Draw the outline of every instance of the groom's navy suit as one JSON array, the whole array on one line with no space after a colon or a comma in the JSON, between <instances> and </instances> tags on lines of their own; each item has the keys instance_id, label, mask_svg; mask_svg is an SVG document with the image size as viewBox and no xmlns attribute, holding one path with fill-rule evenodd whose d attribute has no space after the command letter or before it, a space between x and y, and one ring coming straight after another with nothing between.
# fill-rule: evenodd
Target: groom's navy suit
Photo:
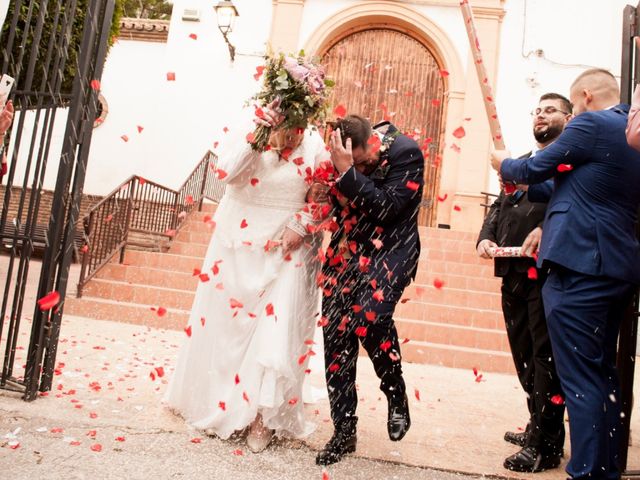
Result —
<instances>
[{"instance_id":1,"label":"groom's navy suit","mask_svg":"<svg viewBox=\"0 0 640 480\"><path fill-rule=\"evenodd\" d=\"M390 138L394 138L393 143L381 157L381 163L375 171L367 176L352 167L343 174L336 183L337 191L350 201L346 206L336 205L336 215L339 228L332 236L323 270L323 308L326 375L333 422L336 427L345 421L356 422L357 395L355 387L356 365L360 341L366 350L381 381L381 389L389 399L399 399L405 395L405 385L402 376L399 341L392 315L404 289L415 275L420 249L417 216L422 196L424 164L424 158L416 142L400 133L390 124L383 143Z\"/></svg>"},{"instance_id":2,"label":"groom's navy suit","mask_svg":"<svg viewBox=\"0 0 640 480\"><path fill-rule=\"evenodd\" d=\"M538 260L539 266L551 269L543 290L544 306L557 369L566 398L571 428L571 459L566 471L575 479L618 479L620 475L617 459L620 423L619 383L615 367L616 344L621 319L635 288L640 284L640 246L636 237L637 213L640 202L640 153L628 146L625 134L629 106L619 105L607 110L583 113L571 121L556 141L529 160L504 160L500 170L504 181L514 181L518 183L539 183L553 176L555 185L547 210Z\"/></svg>"}]
</instances>

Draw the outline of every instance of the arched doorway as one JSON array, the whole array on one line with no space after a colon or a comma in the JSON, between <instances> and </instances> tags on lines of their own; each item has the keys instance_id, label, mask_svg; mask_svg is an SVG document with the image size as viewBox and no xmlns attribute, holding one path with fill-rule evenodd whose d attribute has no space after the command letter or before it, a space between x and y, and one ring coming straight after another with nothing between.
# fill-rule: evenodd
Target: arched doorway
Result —
<instances>
[{"instance_id":1,"label":"arched doorway","mask_svg":"<svg viewBox=\"0 0 640 480\"><path fill-rule=\"evenodd\" d=\"M386 26L351 32L336 39L322 55L329 76L337 82L332 95L332 105L342 104L350 111L367 117L374 123L384 119L390 120L401 130L414 137L421 147L425 156L425 186L419 220L420 225L433 226L436 218L437 196L440 174L441 143L444 127L445 86L441 69L435 57L427 47L407 33Z\"/></svg>"}]
</instances>

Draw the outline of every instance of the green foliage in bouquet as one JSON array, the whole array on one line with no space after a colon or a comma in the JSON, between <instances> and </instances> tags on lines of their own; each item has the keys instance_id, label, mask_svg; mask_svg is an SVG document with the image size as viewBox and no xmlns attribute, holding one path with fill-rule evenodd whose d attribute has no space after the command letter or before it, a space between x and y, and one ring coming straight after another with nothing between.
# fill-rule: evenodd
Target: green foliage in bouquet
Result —
<instances>
[{"instance_id":1,"label":"green foliage in bouquet","mask_svg":"<svg viewBox=\"0 0 640 480\"><path fill-rule=\"evenodd\" d=\"M264 79L262 90L251 98L258 104L256 115L261 116L262 112L260 106L265 106L277 100L279 101L279 111L284 115L285 119L279 128L287 129L294 128L306 129L308 125L319 125L323 123L326 117L330 89L334 86L334 82L326 78L323 68L305 58L304 50L296 56L287 56L281 53L276 55L267 54L265 67L259 67L257 77L262 73ZM264 151L268 143L272 128L264 126L258 126L254 132L247 137L255 151Z\"/></svg>"}]
</instances>

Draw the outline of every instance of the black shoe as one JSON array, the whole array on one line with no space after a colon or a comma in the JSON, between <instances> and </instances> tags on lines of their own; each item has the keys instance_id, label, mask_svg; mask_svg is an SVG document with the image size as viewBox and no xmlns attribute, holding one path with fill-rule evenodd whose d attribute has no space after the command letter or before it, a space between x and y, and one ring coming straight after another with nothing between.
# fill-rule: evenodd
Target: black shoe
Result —
<instances>
[{"instance_id":1,"label":"black shoe","mask_svg":"<svg viewBox=\"0 0 640 480\"><path fill-rule=\"evenodd\" d=\"M549 469L556 468L561 464L561 456L556 454L552 455L546 455L540 452L540 450L535 447L527 446L529 447L525 447L515 454L504 460L504 468L512 471L523 472L528 472L532 473L539 472Z\"/></svg>"},{"instance_id":2,"label":"black shoe","mask_svg":"<svg viewBox=\"0 0 640 480\"><path fill-rule=\"evenodd\" d=\"M521 432L517 432L519 433L507 431L504 435L504 440L517 446L524 447L526 444L528 436L528 431Z\"/></svg>"},{"instance_id":3,"label":"black shoe","mask_svg":"<svg viewBox=\"0 0 640 480\"><path fill-rule=\"evenodd\" d=\"M341 424L335 428L333 436L321 451L316 455L316 465L330 465L339 462L346 454L355 452L357 443L356 426L356 421Z\"/></svg>"},{"instance_id":4,"label":"black shoe","mask_svg":"<svg viewBox=\"0 0 640 480\"><path fill-rule=\"evenodd\" d=\"M406 393L400 400L389 399L388 406L388 420L387 427L390 440L395 441L401 440L407 433L411 425L408 403L408 399Z\"/></svg>"}]
</instances>

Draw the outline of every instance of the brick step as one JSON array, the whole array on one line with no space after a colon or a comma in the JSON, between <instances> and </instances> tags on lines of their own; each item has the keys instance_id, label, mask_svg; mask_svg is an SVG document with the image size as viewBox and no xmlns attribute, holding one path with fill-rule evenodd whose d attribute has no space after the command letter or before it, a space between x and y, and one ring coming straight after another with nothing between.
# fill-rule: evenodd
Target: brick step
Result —
<instances>
[{"instance_id":1,"label":"brick step","mask_svg":"<svg viewBox=\"0 0 640 480\"><path fill-rule=\"evenodd\" d=\"M160 253L152 252L127 250L125 254L124 265L131 265L142 266L148 268L160 269L183 273L193 272L193 268L201 268L203 260L202 257L196 256L177 255L170 253Z\"/></svg>"},{"instance_id":2,"label":"brick step","mask_svg":"<svg viewBox=\"0 0 640 480\"><path fill-rule=\"evenodd\" d=\"M167 301L167 305L177 308L189 308L199 279L192 276L192 269L187 272L174 273L147 267L137 267L129 276L130 280L126 280L122 269L113 268L108 272L116 272L114 276L121 278L107 278L101 275L95 282L90 282L84 289L85 295L149 304L161 302L164 294ZM404 297L411 300L405 304L399 304L397 308L402 311L407 312L409 317L420 320L424 318L423 310L430 316L427 305L442 305L469 308L480 311L501 312L501 296L498 292L474 291L449 287L438 289L431 285L422 285L414 282L404 291ZM217 283L217 279L209 272L210 282ZM149 277L157 277L149 282Z\"/></svg>"},{"instance_id":3,"label":"brick step","mask_svg":"<svg viewBox=\"0 0 640 480\"><path fill-rule=\"evenodd\" d=\"M453 288L466 290L470 291L481 292L500 293L501 289L501 279L493 276L489 277L471 277L460 275L434 272L429 269L419 269L416 276L415 283L418 285L433 285L433 282L437 279L445 283L443 288ZM427 266L431 265L429 262Z\"/></svg>"},{"instance_id":4,"label":"brick step","mask_svg":"<svg viewBox=\"0 0 640 480\"><path fill-rule=\"evenodd\" d=\"M418 266L418 275L423 274L431 275L446 274L459 275L472 278L493 279L494 269L493 261L489 260L485 260L481 263L466 264L441 260L425 259L421 259Z\"/></svg>"},{"instance_id":5,"label":"brick step","mask_svg":"<svg viewBox=\"0 0 640 480\"><path fill-rule=\"evenodd\" d=\"M195 291L199 278L192 275L192 271L188 272L177 272L166 270L151 268L145 266L129 265L113 263L107 265L97 273L96 279L124 282L133 287L139 284L150 286L168 288L173 288L181 290Z\"/></svg>"},{"instance_id":6,"label":"brick step","mask_svg":"<svg viewBox=\"0 0 640 480\"><path fill-rule=\"evenodd\" d=\"M97 273L97 278L122 282L188 290L195 290L198 279L192 275L192 270L185 272L179 272L144 266L110 263ZM501 279L493 277L487 278L474 278L461 275L443 274L438 274L425 270L419 270L414 284L424 287L431 287L436 278L444 282L443 290L452 288L476 292L486 292L500 294ZM410 295L405 292L405 297Z\"/></svg>"},{"instance_id":7,"label":"brick step","mask_svg":"<svg viewBox=\"0 0 640 480\"><path fill-rule=\"evenodd\" d=\"M480 373L486 372L515 373L510 353L506 351L484 350L475 348L428 342L411 339L408 343L401 345L404 362L435 364L450 367L469 369L478 368ZM167 309L167 313L161 318L147 306L90 298L77 299L68 297L65 302L64 311L68 314L101 320L107 320L133 324L143 325L153 328L182 330L188 321L189 312L171 309ZM404 328L399 324L400 331ZM474 381L472 375L469 381Z\"/></svg>"},{"instance_id":8,"label":"brick step","mask_svg":"<svg viewBox=\"0 0 640 480\"><path fill-rule=\"evenodd\" d=\"M403 361L412 363L431 364L464 369L469 369L470 385L474 382L473 368L477 368L480 375L486 372L516 374L510 352L502 352L460 347L416 341L411 341L401 347Z\"/></svg>"},{"instance_id":9,"label":"brick step","mask_svg":"<svg viewBox=\"0 0 640 480\"><path fill-rule=\"evenodd\" d=\"M501 311L497 309L480 309L476 306L467 306L426 301L423 299L430 299L429 288L425 288L423 295L404 304L400 304L396 307L395 316L419 322L432 322L449 325L466 326L476 328L502 330L504 323ZM189 311L193 303L194 290L177 289L175 283L168 287L162 287L143 284L132 285L124 282L97 278L85 286L83 296L88 297L127 303L138 303L144 305L157 305L169 308ZM435 297L444 292L431 288ZM478 294L481 299L492 294ZM459 290L463 295L471 293Z\"/></svg>"},{"instance_id":10,"label":"brick step","mask_svg":"<svg viewBox=\"0 0 640 480\"><path fill-rule=\"evenodd\" d=\"M471 242L475 243L478 236L478 232L465 232L454 230L433 228L431 227L419 227L419 230L421 238L431 238L450 239Z\"/></svg>"},{"instance_id":11,"label":"brick step","mask_svg":"<svg viewBox=\"0 0 640 480\"><path fill-rule=\"evenodd\" d=\"M504 328L504 319L501 311L493 310L481 310L476 308L453 305L430 303L425 303L417 301L411 301L404 304L399 304L394 313L396 317L409 319L418 321L433 322L454 325L496 330Z\"/></svg>"},{"instance_id":12,"label":"brick step","mask_svg":"<svg viewBox=\"0 0 640 480\"><path fill-rule=\"evenodd\" d=\"M143 305L90 297L77 298L67 297L64 304L64 313L99 320L106 320L147 326L153 328L181 330L186 326L189 316L189 311L167 308L165 315L161 317L150 309L159 305Z\"/></svg>"},{"instance_id":13,"label":"brick step","mask_svg":"<svg viewBox=\"0 0 640 480\"><path fill-rule=\"evenodd\" d=\"M439 250L431 248L423 248L420 255L420 261L424 262L441 261L458 264L486 266L488 263L493 267L492 261L479 258L475 251L469 252L449 250ZM182 241L182 237L172 242L170 248L169 253L176 255L183 255L195 257L204 257L208 247L208 242L205 244Z\"/></svg>"},{"instance_id":14,"label":"brick step","mask_svg":"<svg viewBox=\"0 0 640 480\"><path fill-rule=\"evenodd\" d=\"M420 321L396 317L395 321L400 339L406 339L430 343L503 352L509 352L510 349L505 329L492 329L478 328L459 325L445 324L436 322Z\"/></svg>"},{"instance_id":15,"label":"brick step","mask_svg":"<svg viewBox=\"0 0 640 480\"><path fill-rule=\"evenodd\" d=\"M180 230L176 236L173 242L183 242L193 244L205 245L209 245L212 236L212 232L202 233L204 232L196 232Z\"/></svg>"}]
</instances>

